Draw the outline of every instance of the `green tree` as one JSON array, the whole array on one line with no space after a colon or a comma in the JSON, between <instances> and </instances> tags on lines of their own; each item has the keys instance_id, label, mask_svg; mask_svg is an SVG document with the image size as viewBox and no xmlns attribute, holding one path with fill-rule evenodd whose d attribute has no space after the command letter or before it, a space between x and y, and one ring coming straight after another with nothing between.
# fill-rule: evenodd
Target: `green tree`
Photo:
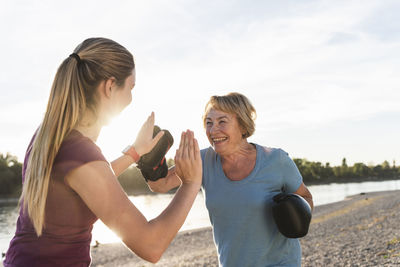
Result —
<instances>
[{"instance_id":1,"label":"green tree","mask_svg":"<svg viewBox=\"0 0 400 267\"><path fill-rule=\"evenodd\" d=\"M5 154L0 153L0 195L7 196L11 196L16 197L21 193L22 183L22 179L21 175L22 171L22 164L18 162L16 157L9 154L3 155Z\"/></svg>"},{"instance_id":2,"label":"green tree","mask_svg":"<svg viewBox=\"0 0 400 267\"><path fill-rule=\"evenodd\" d=\"M352 168L352 173L354 177L367 177L371 175L372 173L369 167L367 166L363 163L355 163Z\"/></svg>"}]
</instances>

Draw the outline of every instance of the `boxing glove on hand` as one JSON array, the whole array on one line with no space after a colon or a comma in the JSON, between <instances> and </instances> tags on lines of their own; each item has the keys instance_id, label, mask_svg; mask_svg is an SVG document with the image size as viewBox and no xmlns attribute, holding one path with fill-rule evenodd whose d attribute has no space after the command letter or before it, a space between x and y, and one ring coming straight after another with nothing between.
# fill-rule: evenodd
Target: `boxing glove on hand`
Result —
<instances>
[{"instance_id":1,"label":"boxing glove on hand","mask_svg":"<svg viewBox=\"0 0 400 267\"><path fill-rule=\"evenodd\" d=\"M142 155L137 165L146 181L150 180L153 181L157 181L158 179L166 177L168 173L168 168L165 157L166 154L173 143L173 138L169 131L163 129L164 134L155 146L149 153ZM153 133L153 138L162 130L158 126L154 126Z\"/></svg>"},{"instance_id":2,"label":"boxing glove on hand","mask_svg":"<svg viewBox=\"0 0 400 267\"><path fill-rule=\"evenodd\" d=\"M154 168L152 168L148 166L142 166L142 168L140 170L142 174L146 181L146 182L149 180L153 181L157 181L158 179L166 177L168 173L168 168L167 163L165 157L164 157L160 163L159 165L158 165Z\"/></svg>"},{"instance_id":3,"label":"boxing glove on hand","mask_svg":"<svg viewBox=\"0 0 400 267\"><path fill-rule=\"evenodd\" d=\"M311 220L312 215L310 206L306 200L302 197L296 194L279 193L273 197L273 202L272 211L273 217L278 228L281 233L285 236L289 238L300 238L305 236L308 232L309 227Z\"/></svg>"}]
</instances>

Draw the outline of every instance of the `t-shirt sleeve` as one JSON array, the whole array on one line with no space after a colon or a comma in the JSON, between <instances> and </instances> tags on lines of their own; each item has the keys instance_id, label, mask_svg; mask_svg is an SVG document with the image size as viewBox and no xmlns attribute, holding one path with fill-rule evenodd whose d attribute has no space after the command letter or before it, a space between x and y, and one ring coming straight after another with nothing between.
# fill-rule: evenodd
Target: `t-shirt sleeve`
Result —
<instances>
[{"instance_id":1,"label":"t-shirt sleeve","mask_svg":"<svg viewBox=\"0 0 400 267\"><path fill-rule=\"evenodd\" d=\"M280 158L281 166L283 181L283 188L286 193L291 193L295 192L299 188L303 181L302 177L296 165L293 160L289 157L288 153L282 150L280 152Z\"/></svg>"},{"instance_id":2,"label":"t-shirt sleeve","mask_svg":"<svg viewBox=\"0 0 400 267\"><path fill-rule=\"evenodd\" d=\"M97 161L107 161L103 155L99 147L87 138L83 137L65 141L62 145L56 157L54 164L54 170L57 178L64 179L67 174L74 169L83 165L90 162Z\"/></svg>"}]
</instances>

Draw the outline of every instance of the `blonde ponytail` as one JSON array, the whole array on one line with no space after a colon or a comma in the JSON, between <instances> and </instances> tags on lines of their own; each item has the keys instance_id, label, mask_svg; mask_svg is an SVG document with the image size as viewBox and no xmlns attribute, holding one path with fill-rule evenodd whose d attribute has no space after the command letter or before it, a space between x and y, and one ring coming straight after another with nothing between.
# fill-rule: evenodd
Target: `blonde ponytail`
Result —
<instances>
[{"instance_id":1,"label":"blonde ponytail","mask_svg":"<svg viewBox=\"0 0 400 267\"><path fill-rule=\"evenodd\" d=\"M74 54L63 61L56 74L52 87L44 118L36 134L28 160L24 183L20 201L24 212L28 212L37 236L40 236L45 225L45 210L53 164L63 140L78 123L83 113L89 108L96 114L96 90L101 81L114 77L120 86L132 72L134 68L133 56L124 47L113 41L105 38L91 38L86 40L75 49Z\"/></svg>"}]
</instances>

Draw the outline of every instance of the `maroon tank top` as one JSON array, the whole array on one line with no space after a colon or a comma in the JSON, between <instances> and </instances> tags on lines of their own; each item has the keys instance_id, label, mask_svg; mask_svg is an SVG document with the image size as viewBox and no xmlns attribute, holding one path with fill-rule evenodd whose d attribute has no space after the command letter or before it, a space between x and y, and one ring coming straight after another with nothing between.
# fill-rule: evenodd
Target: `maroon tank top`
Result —
<instances>
[{"instance_id":1,"label":"maroon tank top","mask_svg":"<svg viewBox=\"0 0 400 267\"><path fill-rule=\"evenodd\" d=\"M45 223L41 237L37 237L30 219L26 213L21 210L17 221L16 233L11 242L4 261L4 267L29 266L89 266L91 261L90 253L91 233L93 226L97 218L91 211L76 192L66 183L65 178L70 171L89 162L96 161L106 161L98 146L89 139L74 129L65 139L60 148L54 162L49 187L45 211ZM22 180L24 180L27 162L34 138L33 136L25 157L22 175Z\"/></svg>"}]
</instances>

